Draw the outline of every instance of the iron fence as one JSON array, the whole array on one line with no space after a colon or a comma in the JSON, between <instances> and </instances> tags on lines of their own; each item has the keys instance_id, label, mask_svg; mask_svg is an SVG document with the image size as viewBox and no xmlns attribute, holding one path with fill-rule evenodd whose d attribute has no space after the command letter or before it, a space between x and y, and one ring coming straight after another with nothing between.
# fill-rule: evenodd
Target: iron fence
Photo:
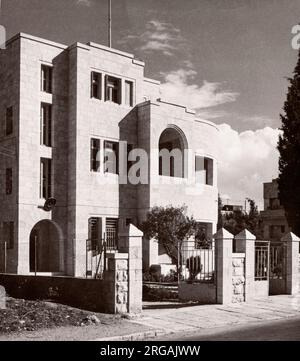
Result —
<instances>
[{"instance_id":1,"label":"iron fence","mask_svg":"<svg viewBox=\"0 0 300 361\"><path fill-rule=\"evenodd\" d=\"M269 274L269 241L256 241L255 244L255 280L258 281L263 281L268 280Z\"/></svg>"},{"instance_id":2,"label":"iron fence","mask_svg":"<svg viewBox=\"0 0 300 361\"><path fill-rule=\"evenodd\" d=\"M91 239L87 239L86 242L86 278L94 278L103 279L103 273L107 267L106 252L107 248L106 247L106 242L103 240L96 241Z\"/></svg>"},{"instance_id":3,"label":"iron fence","mask_svg":"<svg viewBox=\"0 0 300 361\"><path fill-rule=\"evenodd\" d=\"M214 240L208 240L204 247L199 246L195 249L194 243L189 241L184 242L181 248L180 253L180 271L181 275L180 279L183 281L196 282L214 282L215 276L215 247Z\"/></svg>"},{"instance_id":4,"label":"iron fence","mask_svg":"<svg viewBox=\"0 0 300 361\"><path fill-rule=\"evenodd\" d=\"M287 258L286 255L287 251L286 244L285 242L271 242L270 245L270 278L275 279L285 279L286 275L287 261L286 263Z\"/></svg>"}]
</instances>

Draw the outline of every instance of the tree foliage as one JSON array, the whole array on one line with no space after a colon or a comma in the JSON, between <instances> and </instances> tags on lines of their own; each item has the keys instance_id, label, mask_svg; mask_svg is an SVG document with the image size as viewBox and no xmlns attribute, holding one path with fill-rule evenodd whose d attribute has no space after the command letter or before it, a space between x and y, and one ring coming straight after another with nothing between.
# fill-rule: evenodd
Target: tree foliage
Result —
<instances>
[{"instance_id":1,"label":"tree foliage","mask_svg":"<svg viewBox=\"0 0 300 361\"><path fill-rule=\"evenodd\" d=\"M280 115L282 123L282 133L279 137L278 148L280 154L279 163L279 177L278 181L279 191L279 196L281 203L284 207L289 225L294 233L300 236L300 52L299 54L298 62L293 73L293 77L288 79L289 85L286 100L283 107L284 113Z\"/></svg>"},{"instance_id":2,"label":"tree foliage","mask_svg":"<svg viewBox=\"0 0 300 361\"><path fill-rule=\"evenodd\" d=\"M170 257L174 264L178 265L178 254L184 240L189 238L195 233L196 227L196 221L191 217L187 216L187 206L178 207L168 206L166 207L154 207L148 212L146 221L141 226L142 230L147 238L154 238L163 246L166 252Z\"/></svg>"},{"instance_id":3,"label":"tree foliage","mask_svg":"<svg viewBox=\"0 0 300 361\"><path fill-rule=\"evenodd\" d=\"M224 226L222 212L221 212L223 207L222 200L220 196L220 194L218 194L218 217L217 228L218 230Z\"/></svg>"},{"instance_id":4,"label":"tree foliage","mask_svg":"<svg viewBox=\"0 0 300 361\"><path fill-rule=\"evenodd\" d=\"M226 214L223 218L223 225L228 231L234 235L238 234L240 232L245 228L255 235L257 239L262 239L262 234L260 224L261 223L260 219L260 215L257 207L254 200L247 198L248 203L250 208L248 212L241 211L237 211Z\"/></svg>"}]
</instances>

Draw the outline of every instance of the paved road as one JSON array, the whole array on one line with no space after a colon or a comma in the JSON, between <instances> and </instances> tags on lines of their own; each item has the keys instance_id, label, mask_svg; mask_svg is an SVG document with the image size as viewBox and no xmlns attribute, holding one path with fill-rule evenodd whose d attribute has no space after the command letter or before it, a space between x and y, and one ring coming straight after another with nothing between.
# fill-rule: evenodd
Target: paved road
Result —
<instances>
[{"instance_id":1,"label":"paved road","mask_svg":"<svg viewBox=\"0 0 300 361\"><path fill-rule=\"evenodd\" d=\"M300 341L300 317L295 319L281 320L255 323L257 324L246 325L219 327L211 329L200 329L190 333L178 334L174 334L163 337L159 337L159 340L166 341Z\"/></svg>"}]
</instances>

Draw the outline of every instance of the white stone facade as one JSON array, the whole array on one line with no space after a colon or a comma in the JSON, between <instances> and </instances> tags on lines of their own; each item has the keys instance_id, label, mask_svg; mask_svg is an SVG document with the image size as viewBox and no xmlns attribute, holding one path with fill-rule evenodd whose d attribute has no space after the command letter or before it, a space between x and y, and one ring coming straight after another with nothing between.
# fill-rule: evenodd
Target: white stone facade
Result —
<instances>
[{"instance_id":1,"label":"white stone facade","mask_svg":"<svg viewBox=\"0 0 300 361\"><path fill-rule=\"evenodd\" d=\"M126 220L138 225L144 220L148 210L155 205L186 205L190 214L198 221L209 225L210 234L215 232L217 217L217 141L218 129L213 123L195 118L195 113L180 105L172 104L159 99L159 82L144 77L144 63L135 59L133 55L92 43L86 44L77 43L69 47L25 34L20 34L8 41L6 50L0 50L0 111L1 115L0 144L0 218L2 241L6 240L6 253L1 242L0 268L10 273L29 274L33 272L31 263L35 262L36 270L44 274L62 274L84 278L86 270L86 240L89 236L88 221L91 217L102 218L101 233L105 233L106 218L117 218L120 230L125 226ZM106 141L126 141L134 147L144 149L149 156L147 184L118 184L119 174L104 173L102 165L97 172L91 172L91 138L99 139L101 149ZM150 155L153 149L158 149L162 131L171 128L181 135L185 146L191 153L185 163L186 170L183 178L178 178L177 184L159 184L164 176L159 176L159 157ZM44 211L43 206L45 201L40 194L41 158L51 160L51 196L56 199L56 206L50 211ZM52 108L51 146L41 145L41 104L50 104ZM211 179L208 184L195 183L195 155L212 160ZM106 84L105 76L119 78L120 104L105 100ZM155 244L145 240L143 252L146 264L165 263ZM41 65L52 67L52 90L48 93L41 90ZM36 234L51 234L49 244L43 245L42 256L33 255L31 250ZM91 97L91 72L101 73L101 100ZM10 106L13 110L13 134L6 135L6 112ZM125 105L125 91L126 81L132 84L132 105ZM12 191L7 195L7 167L12 169ZM14 222L12 240L7 240L7 226L8 222Z\"/></svg>"}]
</instances>

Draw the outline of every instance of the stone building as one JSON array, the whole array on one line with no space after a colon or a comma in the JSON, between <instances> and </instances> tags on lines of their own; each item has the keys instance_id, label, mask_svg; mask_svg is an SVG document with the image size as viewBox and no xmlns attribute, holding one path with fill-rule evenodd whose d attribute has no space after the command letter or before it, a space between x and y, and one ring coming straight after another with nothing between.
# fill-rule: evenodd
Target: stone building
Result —
<instances>
[{"instance_id":1,"label":"stone building","mask_svg":"<svg viewBox=\"0 0 300 361\"><path fill-rule=\"evenodd\" d=\"M262 220L263 235L264 239L274 241L279 241L287 232L291 231L289 227L285 216L285 212L283 207L280 202L279 195L278 184L276 179L273 179L272 182L268 182L263 184L264 210L260 212Z\"/></svg>"},{"instance_id":2,"label":"stone building","mask_svg":"<svg viewBox=\"0 0 300 361\"><path fill-rule=\"evenodd\" d=\"M93 43L77 43L67 46L21 33L9 40L5 50L0 50L0 210L1 240L0 265L2 272L25 274L37 273L53 275L58 274L81 277L86 275L87 253L95 250L104 238L109 249L117 249L118 231L131 222L137 226L142 222L150 208L155 205L186 205L190 214L205 227L209 237L215 231L217 218L217 162L216 147L218 130L215 124L197 118L194 112L181 105L169 103L160 98L160 82L144 77L145 64L130 54ZM141 181L134 184L126 181L128 169L135 164L134 159L121 157L121 147L129 150L142 149L149 158ZM154 241L144 239L143 254L145 265L169 262ZM161 164L158 151L165 148L170 151L178 149L184 153L178 170L175 166L172 156L167 167ZM109 154L114 156L111 165Z\"/></svg>"}]
</instances>

